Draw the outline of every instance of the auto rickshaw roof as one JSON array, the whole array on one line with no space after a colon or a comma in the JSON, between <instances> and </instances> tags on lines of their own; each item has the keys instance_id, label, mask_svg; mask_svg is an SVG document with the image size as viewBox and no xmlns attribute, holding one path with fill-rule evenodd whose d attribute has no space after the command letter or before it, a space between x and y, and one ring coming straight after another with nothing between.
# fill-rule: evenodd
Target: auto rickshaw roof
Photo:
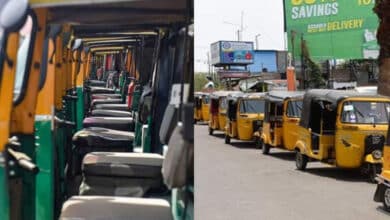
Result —
<instances>
[{"instance_id":1,"label":"auto rickshaw roof","mask_svg":"<svg viewBox=\"0 0 390 220\"><path fill-rule=\"evenodd\" d=\"M230 94L227 96L229 100L233 100L237 101L239 99L254 99L265 98L267 94L268 93L244 93L240 92L238 93Z\"/></svg>"},{"instance_id":2,"label":"auto rickshaw roof","mask_svg":"<svg viewBox=\"0 0 390 220\"><path fill-rule=\"evenodd\" d=\"M242 92L238 91L216 91L210 94L210 96L211 99L217 99L221 97L226 97L231 94L242 94Z\"/></svg>"},{"instance_id":3,"label":"auto rickshaw roof","mask_svg":"<svg viewBox=\"0 0 390 220\"><path fill-rule=\"evenodd\" d=\"M83 38L83 42L88 38L111 38L104 41L97 39L88 40L88 47L94 47L104 44L104 46L125 46L139 43L139 41L130 42L133 39L143 37L154 37L158 29L167 27L178 26L177 24L185 24L189 13L189 7L191 7L191 17L189 22L192 22L192 4L187 8L187 0L76 0L28 0L31 8L48 8L48 24L70 24L72 28L72 35L77 38ZM92 41L101 41L95 43Z\"/></svg>"},{"instance_id":4,"label":"auto rickshaw roof","mask_svg":"<svg viewBox=\"0 0 390 220\"><path fill-rule=\"evenodd\" d=\"M339 102L347 98L355 97L368 98L384 98L384 96L380 96L369 92L367 93L362 92L358 92L354 90L341 90L319 89L312 89L314 90L309 90L304 94L302 113L300 124L302 127L309 128L310 124L311 104L312 106L313 101L326 101L330 103L332 109L336 109Z\"/></svg>"},{"instance_id":5,"label":"auto rickshaw roof","mask_svg":"<svg viewBox=\"0 0 390 220\"><path fill-rule=\"evenodd\" d=\"M294 98L303 98L303 97L305 93L304 91L288 91L272 90L274 91L270 91L267 96L267 99L274 102L282 102L287 99Z\"/></svg>"}]
</instances>

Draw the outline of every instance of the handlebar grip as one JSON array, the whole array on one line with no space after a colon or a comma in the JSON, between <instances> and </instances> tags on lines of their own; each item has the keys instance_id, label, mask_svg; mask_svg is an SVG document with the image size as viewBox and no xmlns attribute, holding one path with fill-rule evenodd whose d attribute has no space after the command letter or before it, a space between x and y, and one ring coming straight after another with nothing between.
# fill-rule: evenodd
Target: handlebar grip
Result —
<instances>
[{"instance_id":1,"label":"handlebar grip","mask_svg":"<svg viewBox=\"0 0 390 220\"><path fill-rule=\"evenodd\" d=\"M33 174L37 174L39 172L39 168L33 163L30 161L26 159L22 159L18 160L18 165L23 168L33 173Z\"/></svg>"},{"instance_id":2,"label":"handlebar grip","mask_svg":"<svg viewBox=\"0 0 390 220\"><path fill-rule=\"evenodd\" d=\"M78 99L78 97L77 96L69 95L65 95L64 98L66 100L72 100L77 101Z\"/></svg>"}]
</instances>

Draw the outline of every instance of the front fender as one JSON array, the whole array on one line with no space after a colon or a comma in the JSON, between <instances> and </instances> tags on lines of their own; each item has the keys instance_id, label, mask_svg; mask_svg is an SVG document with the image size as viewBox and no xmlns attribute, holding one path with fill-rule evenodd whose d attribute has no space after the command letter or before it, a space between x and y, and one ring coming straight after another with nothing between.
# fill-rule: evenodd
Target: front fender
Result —
<instances>
[{"instance_id":1,"label":"front fender","mask_svg":"<svg viewBox=\"0 0 390 220\"><path fill-rule=\"evenodd\" d=\"M364 162L372 164L379 164L383 163L383 159L382 158L380 159L376 159L371 155L373 154L369 154L365 156L364 161Z\"/></svg>"},{"instance_id":2,"label":"front fender","mask_svg":"<svg viewBox=\"0 0 390 220\"><path fill-rule=\"evenodd\" d=\"M295 149L300 151L301 153L306 154L307 152L306 144L302 141L300 140L298 140L295 145Z\"/></svg>"}]
</instances>

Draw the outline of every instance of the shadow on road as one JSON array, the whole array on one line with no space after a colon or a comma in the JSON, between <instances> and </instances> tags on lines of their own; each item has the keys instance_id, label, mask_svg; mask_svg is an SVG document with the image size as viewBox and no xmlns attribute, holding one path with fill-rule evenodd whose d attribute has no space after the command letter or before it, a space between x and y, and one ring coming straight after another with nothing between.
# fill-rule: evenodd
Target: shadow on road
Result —
<instances>
[{"instance_id":1,"label":"shadow on road","mask_svg":"<svg viewBox=\"0 0 390 220\"><path fill-rule=\"evenodd\" d=\"M390 216L390 213L385 210L383 206L379 206L375 209L378 211L382 213L388 215L386 216Z\"/></svg>"},{"instance_id":2,"label":"shadow on road","mask_svg":"<svg viewBox=\"0 0 390 220\"><path fill-rule=\"evenodd\" d=\"M237 148L242 149L256 149L256 147L254 143L252 142L234 142L234 140L232 140L230 145Z\"/></svg>"},{"instance_id":3,"label":"shadow on road","mask_svg":"<svg viewBox=\"0 0 390 220\"><path fill-rule=\"evenodd\" d=\"M333 167L324 167L312 168L308 167L304 172L310 173L318 176L331 178L342 181L353 182L368 182L368 176L367 176L363 174L358 170L350 170Z\"/></svg>"},{"instance_id":4,"label":"shadow on road","mask_svg":"<svg viewBox=\"0 0 390 220\"><path fill-rule=\"evenodd\" d=\"M216 137L217 138L224 138L225 137L224 133L221 132L215 133L215 130L212 136Z\"/></svg>"},{"instance_id":5,"label":"shadow on road","mask_svg":"<svg viewBox=\"0 0 390 220\"><path fill-rule=\"evenodd\" d=\"M269 154L270 155L265 155L268 157L272 157L278 159L289 161L294 161L295 159L295 153L293 152L272 152L272 148Z\"/></svg>"}]
</instances>

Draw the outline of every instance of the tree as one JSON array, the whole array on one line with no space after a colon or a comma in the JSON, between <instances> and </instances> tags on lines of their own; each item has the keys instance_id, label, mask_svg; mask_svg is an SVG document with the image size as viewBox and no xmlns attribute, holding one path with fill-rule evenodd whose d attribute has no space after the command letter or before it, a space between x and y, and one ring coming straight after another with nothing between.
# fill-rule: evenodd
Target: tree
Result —
<instances>
[{"instance_id":1,"label":"tree","mask_svg":"<svg viewBox=\"0 0 390 220\"><path fill-rule=\"evenodd\" d=\"M375 13L378 15L380 23L377 34L377 37L380 48L379 63L380 73L379 71L378 88L378 92L383 95L390 96L390 0L377 0L376 5L374 9Z\"/></svg>"}]
</instances>

